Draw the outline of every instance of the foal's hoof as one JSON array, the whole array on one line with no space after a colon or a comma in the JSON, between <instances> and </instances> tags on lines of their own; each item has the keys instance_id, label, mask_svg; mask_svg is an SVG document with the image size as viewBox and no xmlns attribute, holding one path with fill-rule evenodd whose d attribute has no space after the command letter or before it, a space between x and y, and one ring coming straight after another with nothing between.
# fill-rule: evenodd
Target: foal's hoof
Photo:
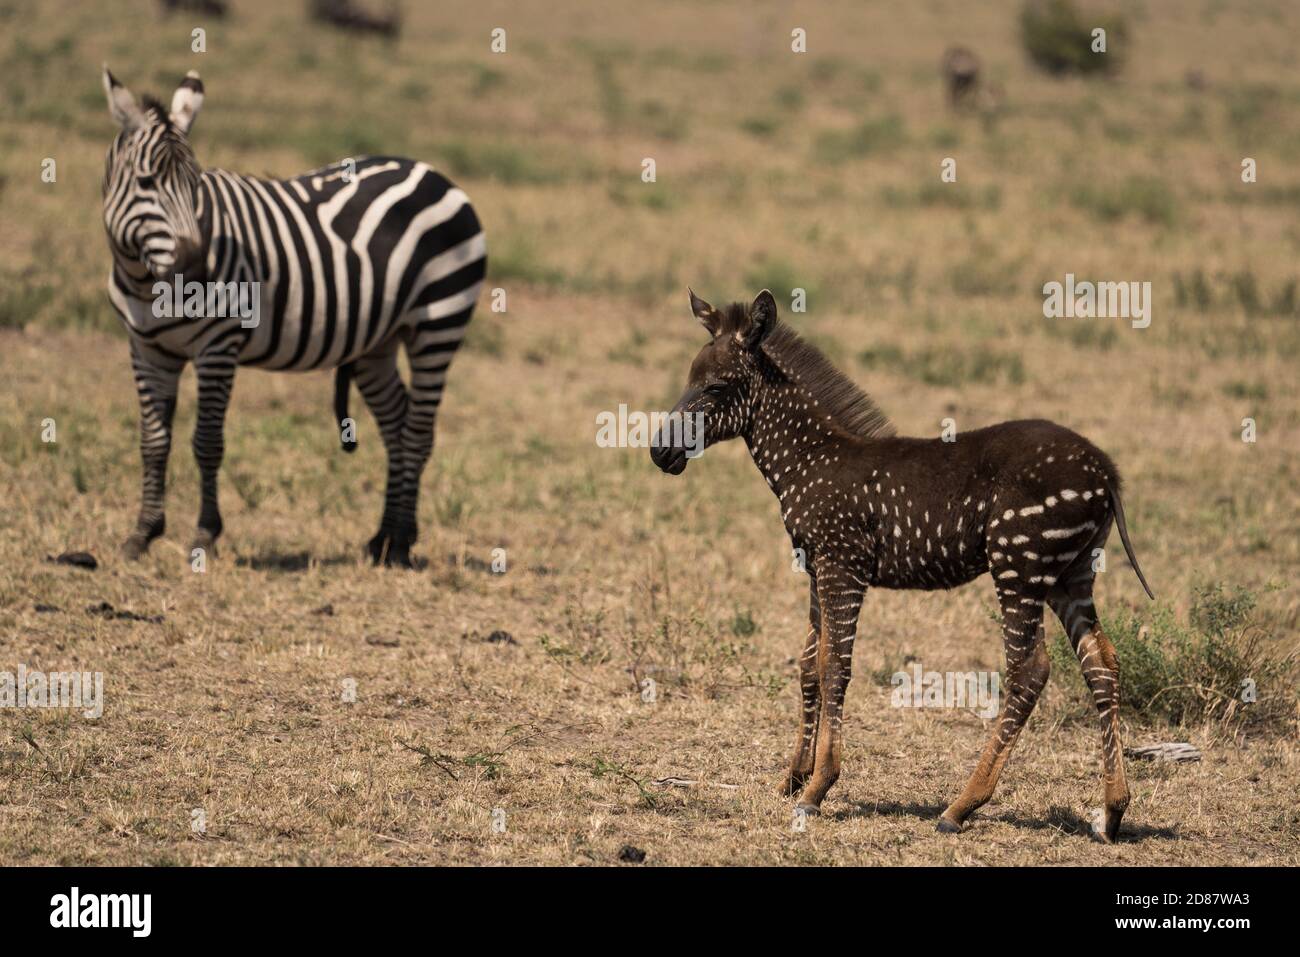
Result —
<instances>
[{"instance_id":1,"label":"foal's hoof","mask_svg":"<svg viewBox=\"0 0 1300 957\"><path fill-rule=\"evenodd\" d=\"M820 807L817 805L805 803L796 804L796 810L807 817L816 817L820 816Z\"/></svg>"},{"instance_id":2,"label":"foal's hoof","mask_svg":"<svg viewBox=\"0 0 1300 957\"><path fill-rule=\"evenodd\" d=\"M1120 821L1123 813L1113 814L1099 808L1093 810L1089 817L1090 831L1092 838L1104 844L1111 845L1117 843Z\"/></svg>"},{"instance_id":3,"label":"foal's hoof","mask_svg":"<svg viewBox=\"0 0 1300 957\"><path fill-rule=\"evenodd\" d=\"M779 796L786 797L792 797L798 795L802 791L808 775L791 772L784 777L779 784L776 789Z\"/></svg>"},{"instance_id":4,"label":"foal's hoof","mask_svg":"<svg viewBox=\"0 0 1300 957\"><path fill-rule=\"evenodd\" d=\"M129 561L137 561L147 553L151 542L149 538L138 535L130 535L121 546L121 554Z\"/></svg>"},{"instance_id":5,"label":"foal's hoof","mask_svg":"<svg viewBox=\"0 0 1300 957\"><path fill-rule=\"evenodd\" d=\"M946 818L941 817L938 821L936 826L936 830L941 833L951 834L960 833L962 830L962 826L954 823Z\"/></svg>"}]
</instances>

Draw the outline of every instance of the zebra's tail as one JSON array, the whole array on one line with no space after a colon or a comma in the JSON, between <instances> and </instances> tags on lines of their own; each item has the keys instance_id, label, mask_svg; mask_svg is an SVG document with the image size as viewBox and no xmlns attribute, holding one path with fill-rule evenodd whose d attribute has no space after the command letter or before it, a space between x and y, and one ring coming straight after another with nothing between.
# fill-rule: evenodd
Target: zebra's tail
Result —
<instances>
[{"instance_id":1,"label":"zebra's tail","mask_svg":"<svg viewBox=\"0 0 1300 957\"><path fill-rule=\"evenodd\" d=\"M353 363L345 363L336 368L334 403L336 423L340 431L342 450L347 453L356 451L355 426L350 420L348 409L349 392L353 374Z\"/></svg>"},{"instance_id":2,"label":"zebra's tail","mask_svg":"<svg viewBox=\"0 0 1300 957\"><path fill-rule=\"evenodd\" d=\"M1138 563L1127 531L1124 513L1118 490L1112 482L1106 482L1115 519L1116 526L1129 561L1147 594L1154 601L1155 597L1146 580Z\"/></svg>"}]
</instances>

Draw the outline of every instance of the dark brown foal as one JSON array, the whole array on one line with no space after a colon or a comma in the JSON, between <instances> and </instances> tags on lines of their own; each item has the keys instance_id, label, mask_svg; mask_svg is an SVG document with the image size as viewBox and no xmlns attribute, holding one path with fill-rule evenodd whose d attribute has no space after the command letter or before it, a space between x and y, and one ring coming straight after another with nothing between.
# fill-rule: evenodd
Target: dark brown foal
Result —
<instances>
[{"instance_id":1,"label":"dark brown foal","mask_svg":"<svg viewBox=\"0 0 1300 957\"><path fill-rule=\"evenodd\" d=\"M1058 425L1042 420L1017 421L959 434L951 441L899 437L873 402L815 349L778 321L775 300L765 289L749 307L737 303L720 312L691 293L692 311L712 336L692 364L686 390L673 411L684 416L703 415L705 447L740 435L779 502L792 545L803 552L811 584L808 638L800 659L801 723L784 788L807 813L815 813L840 774L842 712L860 608L868 586L907 589L951 589L990 571L1000 603L1007 666L1001 712L969 783L938 821L940 831L959 831L967 817L991 797L1003 767L1049 676L1043 626L1045 604L1061 619L1078 657L1102 720L1105 814L1097 836L1113 842L1129 800L1118 730L1119 668L1113 647L1100 629L1092 600L1093 562L1115 523L1129 559L1148 593L1125 529L1118 472L1106 455L1085 439ZM651 447L652 460L664 471L679 475L689 462L684 445L660 434Z\"/></svg>"}]
</instances>

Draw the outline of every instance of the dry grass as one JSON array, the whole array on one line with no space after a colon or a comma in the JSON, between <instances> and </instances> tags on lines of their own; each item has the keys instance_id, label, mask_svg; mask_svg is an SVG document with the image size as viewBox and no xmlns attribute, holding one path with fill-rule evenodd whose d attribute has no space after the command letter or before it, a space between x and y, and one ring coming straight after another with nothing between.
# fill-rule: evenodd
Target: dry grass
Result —
<instances>
[{"instance_id":1,"label":"dry grass","mask_svg":"<svg viewBox=\"0 0 1300 957\"><path fill-rule=\"evenodd\" d=\"M1267 304L1296 277L1295 82L1285 65L1300 17L1287 5L1147 3L1131 25L1135 50L1116 81L1048 81L1032 73L1016 45L1015 3L970 13L959 3L874 11L845 1L799 14L813 52L792 57L783 9L738 3L637 5L608 16L482 2L463 12L420 6L398 46L348 42L300 24L301 3L235 3L238 19L209 26L209 54L190 56L187 19L157 21L153 4L115 4L113 21L55 2L8 34L0 78L12 111L0 164L0 326L0 363L0 667L102 670L108 703L98 722L59 713L0 711L0 861L7 863L613 863L623 843L647 849L649 863L1300 863L1295 732L1226 736L1213 726L1172 729L1126 711L1128 743L1189 739L1206 751L1200 765L1129 765L1134 797L1120 847L1093 845L1082 818L1100 800L1098 734L1053 682L992 802L956 840L934 833L934 818L965 781L988 726L970 712L894 710L874 677L913 656L935 670L998 669L1002 660L987 579L950 594L873 592L864 609L846 725L846 775L804 833L773 789L795 731L794 657L804 628L806 580L793 572L775 504L739 446L712 449L678 481L657 473L643 451L596 448L595 414L614 407L665 408L675 398L700 335L685 307L685 284L715 298L806 287L811 309L793 320L875 396L905 432L935 434L949 415L963 428L1035 414L1084 432L1121 465L1134 544L1161 601L1185 617L1195 584L1213 580L1262 590L1258 621L1279 655L1296 649L1300 606L1289 583L1298 565L1296 315L1252 306L1233 277L1248 274ZM209 87L194 143L204 162L284 173L365 148L420 156L447 168L481 208L508 314L482 313L455 367L422 504L421 573L377 571L358 562L381 505L382 450L365 417L356 457L338 453L327 377L240 373L228 422L222 553L205 574L191 573L184 547L197 507L191 375L186 377L171 470L170 532L138 566L115 558L138 502L135 405L125 347L101 292L108 260L97 216L100 161L110 133L96 74L103 58L133 87L157 91L196 64ZM1043 320L1039 287L1066 274L1153 282L1153 326ZM971 44L1008 93L999 118L949 116L935 73L948 42ZM1116 548L1098 591L1102 609L1153 614ZM103 564L89 573L42 560L67 549L90 549ZM107 621L84 610L102 600L164 621ZM960 202L933 188L946 155L958 157ZM488 30L508 27L508 55L487 54ZM1259 160L1261 183L1239 183L1240 156ZM1100 197L1113 182L1128 200L1119 217ZM39 182L42 157L59 160L58 184ZM659 183L639 182L642 157L657 158ZM1240 442L1242 417L1258 419L1259 442ZM704 782L688 789L653 785L668 775ZM494 548L507 549L507 573L488 571ZM191 809L205 809L207 835L191 833ZM58 421L57 444L40 442L44 418ZM1208 74L1207 90L1182 85L1192 68Z\"/></svg>"}]
</instances>

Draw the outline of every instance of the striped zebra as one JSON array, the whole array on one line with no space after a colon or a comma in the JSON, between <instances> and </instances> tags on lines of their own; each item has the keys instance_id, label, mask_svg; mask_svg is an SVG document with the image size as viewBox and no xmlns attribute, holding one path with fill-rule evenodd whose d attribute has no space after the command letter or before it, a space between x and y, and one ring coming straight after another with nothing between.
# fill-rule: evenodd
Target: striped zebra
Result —
<instances>
[{"instance_id":1,"label":"striped zebra","mask_svg":"<svg viewBox=\"0 0 1300 957\"><path fill-rule=\"evenodd\" d=\"M354 380L380 429L388 460L385 504L379 530L368 544L373 561L410 567L410 546L417 538L417 498L421 473L432 451L435 422L450 362L463 337L485 276L486 246L480 223L465 194L426 164L390 156L349 160L287 180L262 179L198 166L187 138L205 96L198 73L190 71L175 92L169 109L148 96L141 103L104 67L103 82L111 114L121 128L107 154L103 188L104 218L113 260L108 286L111 301L127 326L141 411L142 503L137 525L122 547L127 558L138 558L165 529L164 488L179 374L192 360L198 379L198 413L192 445L201 476L201 508L192 548L211 550L222 529L216 482L224 448L223 425L237 365L296 371L336 367L335 410L347 452L356 446L347 408L350 383ZM167 288L203 282L202 307L181 315L167 308ZM253 319L221 304L252 290ZM409 387L397 372L398 347L404 345L411 369Z\"/></svg>"}]
</instances>

